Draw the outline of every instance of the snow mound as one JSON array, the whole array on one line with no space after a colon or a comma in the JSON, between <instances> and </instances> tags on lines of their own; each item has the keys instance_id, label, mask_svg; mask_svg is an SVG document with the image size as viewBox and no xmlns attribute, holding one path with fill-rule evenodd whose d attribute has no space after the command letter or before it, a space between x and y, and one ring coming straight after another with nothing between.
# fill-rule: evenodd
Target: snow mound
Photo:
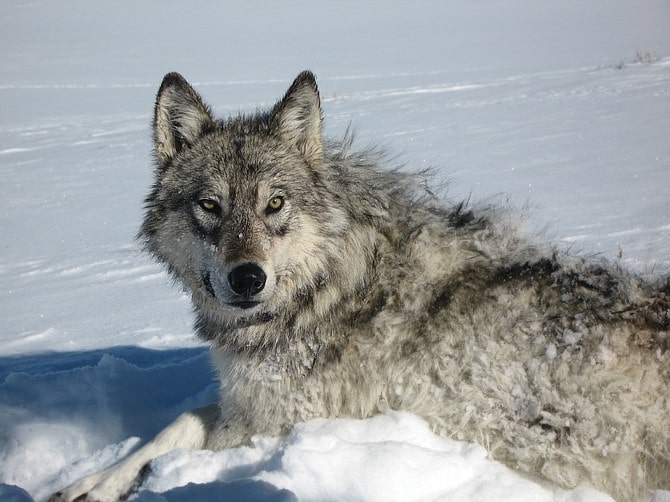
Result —
<instances>
[{"instance_id":1,"label":"snow mound","mask_svg":"<svg viewBox=\"0 0 670 502\"><path fill-rule=\"evenodd\" d=\"M202 451L174 451L162 457L152 464L152 472L144 487L151 492L140 494L138 500L146 502L157 500L175 501L192 500L203 493L211 493L222 499L262 494L264 500L327 501L332 500L391 501L451 501L474 500L521 501L612 501L610 497L586 487L570 491L555 490L525 478L504 466L488 459L486 450L478 445L446 439L433 434L425 421L408 413L390 412L367 420L336 419L332 420L319 419L300 424L284 439L255 438L250 446L218 452Z\"/></svg>"}]
</instances>

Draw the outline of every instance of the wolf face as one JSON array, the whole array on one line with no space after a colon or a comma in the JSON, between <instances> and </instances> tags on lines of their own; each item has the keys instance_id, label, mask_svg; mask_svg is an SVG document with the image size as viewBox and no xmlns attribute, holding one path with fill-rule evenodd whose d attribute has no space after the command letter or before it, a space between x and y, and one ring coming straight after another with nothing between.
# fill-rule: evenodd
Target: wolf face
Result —
<instances>
[{"instance_id":1,"label":"wolf face","mask_svg":"<svg viewBox=\"0 0 670 502\"><path fill-rule=\"evenodd\" d=\"M303 290L313 287L314 279L325 275L328 241L341 235L347 226L345 213L322 181L321 165L323 157L320 102L313 74L305 72L298 76L282 100L268 113L217 121L192 87L178 74L169 74L158 92L154 123L155 158L157 163L156 182L146 202L147 213L139 235L151 253L167 265L171 273L191 291L196 306L222 323L241 318L270 319Z\"/></svg>"}]
</instances>

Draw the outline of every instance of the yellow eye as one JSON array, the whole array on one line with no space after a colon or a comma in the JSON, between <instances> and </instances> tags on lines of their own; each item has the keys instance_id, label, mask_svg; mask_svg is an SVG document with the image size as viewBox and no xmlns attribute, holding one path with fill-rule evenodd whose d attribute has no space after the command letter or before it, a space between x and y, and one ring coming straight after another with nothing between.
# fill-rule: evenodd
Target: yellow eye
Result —
<instances>
[{"instance_id":1,"label":"yellow eye","mask_svg":"<svg viewBox=\"0 0 670 502\"><path fill-rule=\"evenodd\" d=\"M210 199L202 199L198 202L201 207L201 208L208 212L215 213L219 211L220 207L218 203Z\"/></svg>"},{"instance_id":2,"label":"yellow eye","mask_svg":"<svg viewBox=\"0 0 670 502\"><path fill-rule=\"evenodd\" d=\"M283 207L284 203L284 201L283 197L279 196L275 197L274 197L268 202L267 211L270 212L275 212L279 210Z\"/></svg>"}]
</instances>

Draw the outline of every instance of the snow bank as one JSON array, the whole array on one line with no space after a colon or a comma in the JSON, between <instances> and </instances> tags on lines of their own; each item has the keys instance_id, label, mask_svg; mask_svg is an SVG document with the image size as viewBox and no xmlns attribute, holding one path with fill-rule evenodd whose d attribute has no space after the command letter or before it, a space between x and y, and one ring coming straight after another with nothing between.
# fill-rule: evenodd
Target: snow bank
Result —
<instances>
[{"instance_id":1,"label":"snow bank","mask_svg":"<svg viewBox=\"0 0 670 502\"><path fill-rule=\"evenodd\" d=\"M214 484L223 498L228 493L239 493L241 485L232 481L242 473L247 480L245 489L264 490L275 500L327 501L331 500L402 501L424 501L431 500L454 501L473 500L522 501L610 501L607 496L586 488L569 492L555 491L522 477L502 465L487 459L485 449L477 445L449 440L434 435L423 420L405 413L390 413L367 420L316 420L298 425L287 438L280 440L256 438L251 446L222 452L173 452L156 463L146 488L164 493L162 499L148 494L141 495L137 500L188 500L188 489L169 490L192 480ZM275 492L271 487L281 489Z\"/></svg>"},{"instance_id":2,"label":"snow bank","mask_svg":"<svg viewBox=\"0 0 670 502\"><path fill-rule=\"evenodd\" d=\"M0 391L0 482L21 486L40 499L74 479L107 466L128 453L139 442L138 437L148 439L182 412L215 401L218 387L213 380L207 352L200 349L182 349L167 351L153 351L134 348L118 348L86 354L33 356L12 363L16 371L4 376ZM0 358L0 367L4 367L10 358Z\"/></svg>"}]
</instances>

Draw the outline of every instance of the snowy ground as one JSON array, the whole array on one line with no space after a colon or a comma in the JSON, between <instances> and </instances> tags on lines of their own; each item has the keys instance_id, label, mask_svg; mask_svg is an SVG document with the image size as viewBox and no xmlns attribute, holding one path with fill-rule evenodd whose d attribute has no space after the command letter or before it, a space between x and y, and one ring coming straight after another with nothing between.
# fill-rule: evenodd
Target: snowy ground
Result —
<instances>
[{"instance_id":1,"label":"snowy ground","mask_svg":"<svg viewBox=\"0 0 670 502\"><path fill-rule=\"evenodd\" d=\"M0 3L0 289L0 484L0 500L30 500L8 485L20 485L37 500L86 472L98 470L150 437L182 411L214 400L217 391L204 348L193 338L188 300L133 243L144 195L151 180L149 126L155 92L164 73L177 69L193 82L220 115L272 103L301 69L311 68L319 77L328 134L339 135L353 122L361 143L383 142L410 167L436 167L440 182L450 182L448 198L487 198L501 193L531 208L530 228L589 253L600 253L647 275L669 270L670 260L670 5L666 0L543 0L312 2L305 1L197 2L158 1L10 0ZM393 413L366 421L317 421L301 425L287 438L258 438L251 447L224 452L176 452L158 461L141 500L248 499L255 500L585 500L608 499L587 489L562 492L526 479L487 459L482 447L434 437L417 417Z\"/></svg>"}]
</instances>

